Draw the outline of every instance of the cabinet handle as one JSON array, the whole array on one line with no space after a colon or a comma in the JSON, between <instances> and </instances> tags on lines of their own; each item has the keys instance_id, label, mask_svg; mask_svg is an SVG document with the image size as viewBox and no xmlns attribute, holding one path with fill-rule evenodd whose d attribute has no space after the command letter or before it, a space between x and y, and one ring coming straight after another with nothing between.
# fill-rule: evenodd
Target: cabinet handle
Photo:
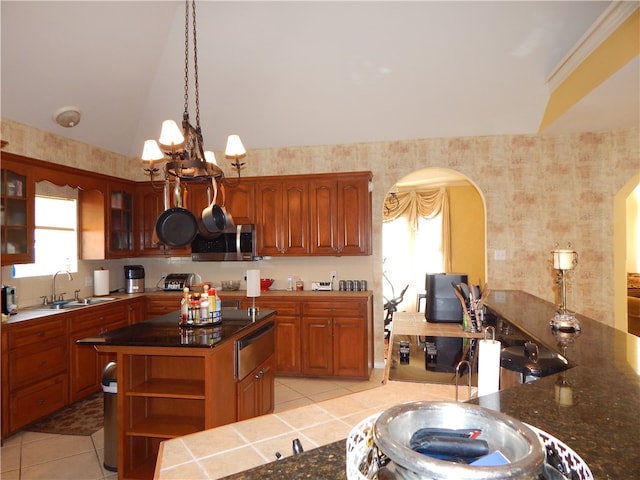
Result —
<instances>
[{"instance_id":1,"label":"cabinet handle","mask_svg":"<svg viewBox=\"0 0 640 480\"><path fill-rule=\"evenodd\" d=\"M46 365L47 362L43 360L39 362L39 367L44 367L42 366Z\"/></svg>"},{"instance_id":2,"label":"cabinet handle","mask_svg":"<svg viewBox=\"0 0 640 480\"><path fill-rule=\"evenodd\" d=\"M42 405L46 402L46 398L42 398L38 400L38 404L41 405Z\"/></svg>"},{"instance_id":3,"label":"cabinet handle","mask_svg":"<svg viewBox=\"0 0 640 480\"><path fill-rule=\"evenodd\" d=\"M262 378L263 377L265 372L263 371L265 370L260 370L255 376L254 378L258 380Z\"/></svg>"},{"instance_id":4,"label":"cabinet handle","mask_svg":"<svg viewBox=\"0 0 640 480\"><path fill-rule=\"evenodd\" d=\"M36 333L36 336L41 337L43 337L47 334L43 331L40 331Z\"/></svg>"}]
</instances>

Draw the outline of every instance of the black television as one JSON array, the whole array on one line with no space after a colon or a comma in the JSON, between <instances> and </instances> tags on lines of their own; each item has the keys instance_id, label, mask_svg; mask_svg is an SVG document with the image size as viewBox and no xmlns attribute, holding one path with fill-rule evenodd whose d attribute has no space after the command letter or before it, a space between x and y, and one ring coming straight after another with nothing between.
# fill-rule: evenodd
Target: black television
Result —
<instances>
[{"instance_id":1,"label":"black television","mask_svg":"<svg viewBox=\"0 0 640 480\"><path fill-rule=\"evenodd\" d=\"M468 278L466 274L428 273L426 276L425 288L426 292L426 302L425 317L428 322L435 323L463 323L463 312L461 302L455 294L453 289L452 284L468 283Z\"/></svg>"}]
</instances>

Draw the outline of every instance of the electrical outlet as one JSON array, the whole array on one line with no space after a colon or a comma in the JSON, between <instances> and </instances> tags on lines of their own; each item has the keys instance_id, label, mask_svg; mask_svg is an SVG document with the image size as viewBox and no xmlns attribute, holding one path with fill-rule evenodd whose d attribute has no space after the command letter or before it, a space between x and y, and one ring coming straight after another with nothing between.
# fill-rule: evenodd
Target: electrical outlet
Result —
<instances>
[{"instance_id":1,"label":"electrical outlet","mask_svg":"<svg viewBox=\"0 0 640 480\"><path fill-rule=\"evenodd\" d=\"M91 276L85 276L85 287L92 287L93 285L93 277Z\"/></svg>"},{"instance_id":2,"label":"electrical outlet","mask_svg":"<svg viewBox=\"0 0 640 480\"><path fill-rule=\"evenodd\" d=\"M334 270L332 271L330 271L330 277L331 279L335 279L336 277L336 271Z\"/></svg>"},{"instance_id":3,"label":"electrical outlet","mask_svg":"<svg viewBox=\"0 0 640 480\"><path fill-rule=\"evenodd\" d=\"M499 250L495 250L494 253L494 258L495 260L499 260L501 261L506 260L506 251L501 249Z\"/></svg>"}]
</instances>

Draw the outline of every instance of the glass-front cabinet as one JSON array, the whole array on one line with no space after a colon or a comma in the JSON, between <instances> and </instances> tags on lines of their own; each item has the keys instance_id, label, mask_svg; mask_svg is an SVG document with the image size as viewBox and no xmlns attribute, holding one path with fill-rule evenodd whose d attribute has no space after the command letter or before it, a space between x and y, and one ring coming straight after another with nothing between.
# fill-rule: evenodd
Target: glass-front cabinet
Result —
<instances>
[{"instance_id":1,"label":"glass-front cabinet","mask_svg":"<svg viewBox=\"0 0 640 480\"><path fill-rule=\"evenodd\" d=\"M133 189L123 185L111 185L109 191L107 212L110 223L107 230L108 240L108 257L129 257L135 254L136 250L134 240Z\"/></svg>"},{"instance_id":2,"label":"glass-front cabinet","mask_svg":"<svg viewBox=\"0 0 640 480\"><path fill-rule=\"evenodd\" d=\"M28 172L26 166L15 163L6 157L10 156L3 153L0 188L0 225L1 233L0 254L2 258L2 265L33 262L34 256L34 184Z\"/></svg>"}]
</instances>

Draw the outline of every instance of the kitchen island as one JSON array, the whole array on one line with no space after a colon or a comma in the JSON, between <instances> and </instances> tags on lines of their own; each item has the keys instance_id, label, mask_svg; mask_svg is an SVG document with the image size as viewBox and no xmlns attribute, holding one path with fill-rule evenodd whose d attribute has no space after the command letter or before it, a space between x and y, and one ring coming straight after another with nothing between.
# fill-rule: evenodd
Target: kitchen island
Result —
<instances>
[{"instance_id":1,"label":"kitchen island","mask_svg":"<svg viewBox=\"0 0 640 480\"><path fill-rule=\"evenodd\" d=\"M152 478L159 446L162 441L234 422L257 414L268 413L273 410L273 331L275 311L264 309L253 318L244 310L224 310L221 322L201 327L179 326L179 312L174 312L133 325L79 340L79 344L94 345L98 351L116 354L117 368L118 478ZM242 364L244 344L252 355Z\"/></svg>"},{"instance_id":2,"label":"kitchen island","mask_svg":"<svg viewBox=\"0 0 640 480\"><path fill-rule=\"evenodd\" d=\"M487 405L548 432L574 449L590 467L595 479L623 479L640 478L640 451L637 440L640 436L640 342L638 338L579 315L582 330L578 335L555 332L548 326L557 306L522 291L494 291L487 302L489 310L518 328L525 334L568 358L572 366L569 370L470 401L476 404ZM342 440L293 456L226 477L231 480L262 478L261 479L345 478L345 441ZM194 476L196 459L163 471L163 464L170 464L169 460L159 457L157 475L161 478L180 478L181 471L190 473L189 478L208 478L203 470L201 477ZM385 389L402 382L388 382L388 384L370 391L371 398L375 399L385 395ZM203 442L208 432L201 432ZM405 398L406 402L419 398Z\"/></svg>"}]
</instances>

